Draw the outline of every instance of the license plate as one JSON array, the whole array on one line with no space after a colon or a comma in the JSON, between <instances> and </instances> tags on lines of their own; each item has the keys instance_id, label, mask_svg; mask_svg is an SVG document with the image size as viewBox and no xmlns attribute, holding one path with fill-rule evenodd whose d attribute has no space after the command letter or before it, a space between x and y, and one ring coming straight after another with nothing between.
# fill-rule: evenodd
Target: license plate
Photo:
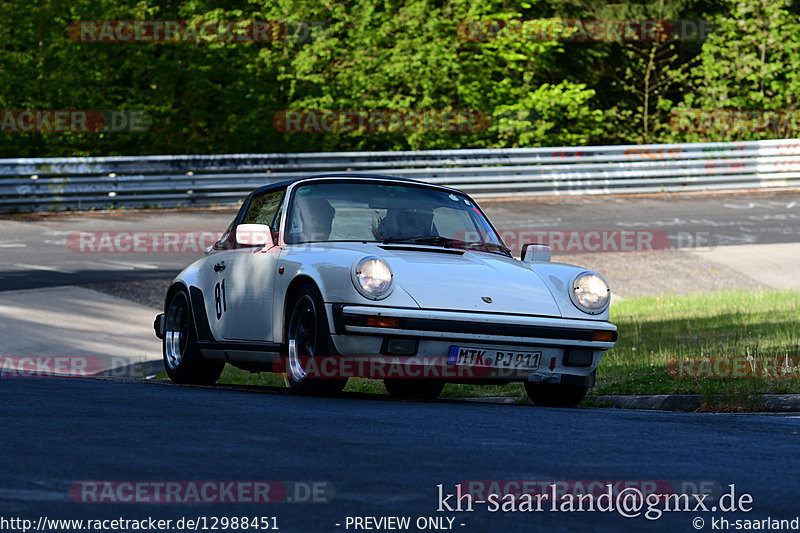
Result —
<instances>
[{"instance_id":1,"label":"license plate","mask_svg":"<svg viewBox=\"0 0 800 533\"><path fill-rule=\"evenodd\" d=\"M458 346L452 345L448 355L448 363L455 365L488 367L512 369L533 370L538 369L542 353L538 351L501 350L475 347Z\"/></svg>"}]
</instances>

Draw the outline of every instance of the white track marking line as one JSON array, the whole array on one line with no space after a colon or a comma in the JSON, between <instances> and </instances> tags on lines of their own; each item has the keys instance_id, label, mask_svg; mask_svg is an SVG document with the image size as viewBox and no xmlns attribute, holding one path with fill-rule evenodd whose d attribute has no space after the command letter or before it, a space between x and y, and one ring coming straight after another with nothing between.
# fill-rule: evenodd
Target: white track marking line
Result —
<instances>
[{"instance_id":1,"label":"white track marking line","mask_svg":"<svg viewBox=\"0 0 800 533\"><path fill-rule=\"evenodd\" d=\"M150 264L144 263L140 263L125 261L116 261L107 259L103 259L97 262L99 263L109 265L109 266L122 267L129 270L132 269L155 270L161 268L157 265Z\"/></svg>"},{"instance_id":2,"label":"white track marking line","mask_svg":"<svg viewBox=\"0 0 800 533\"><path fill-rule=\"evenodd\" d=\"M27 269L40 270L61 273L68 274L72 274L77 271L73 269L69 269L61 267L48 266L44 265L35 265L16 263L18 264L13 265L18 268Z\"/></svg>"}]
</instances>

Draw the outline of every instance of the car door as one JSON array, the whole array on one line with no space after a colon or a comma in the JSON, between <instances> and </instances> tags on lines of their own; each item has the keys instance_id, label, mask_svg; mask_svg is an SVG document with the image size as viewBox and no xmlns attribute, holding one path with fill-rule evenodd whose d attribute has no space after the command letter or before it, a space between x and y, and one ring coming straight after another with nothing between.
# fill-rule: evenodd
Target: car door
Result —
<instances>
[{"instance_id":1,"label":"car door","mask_svg":"<svg viewBox=\"0 0 800 533\"><path fill-rule=\"evenodd\" d=\"M205 315L211 336L216 340L224 339L223 327L227 317L227 303L226 294L227 290L226 269L232 264L237 248L234 237L234 230L239 221L244 215L245 210L249 203L249 196L245 201L234 219L218 241L206 250L206 256L198 265L196 276L196 284L201 291L205 309ZM202 333L202 328L198 328L203 339L207 336Z\"/></svg>"},{"instance_id":2,"label":"car door","mask_svg":"<svg viewBox=\"0 0 800 533\"><path fill-rule=\"evenodd\" d=\"M219 291L215 289L214 296L220 295L221 300L220 305L215 305L215 314L222 308L221 328L223 339L227 340L271 342L273 338L272 330L272 306L274 294L274 281L281 247L268 245L248 247L239 245L234 252L226 255L223 274L218 281ZM267 224L273 231L273 238L277 241L277 230L285 189L277 189L258 194L253 197L241 223L250 224Z\"/></svg>"}]
</instances>

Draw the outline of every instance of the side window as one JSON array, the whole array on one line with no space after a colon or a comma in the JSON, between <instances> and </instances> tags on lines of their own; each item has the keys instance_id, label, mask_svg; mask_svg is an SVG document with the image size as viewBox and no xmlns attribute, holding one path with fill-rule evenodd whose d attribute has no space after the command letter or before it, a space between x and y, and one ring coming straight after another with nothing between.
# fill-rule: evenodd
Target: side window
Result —
<instances>
[{"instance_id":1,"label":"side window","mask_svg":"<svg viewBox=\"0 0 800 533\"><path fill-rule=\"evenodd\" d=\"M235 242L234 244L233 234L236 222L242 214L244 207L244 203L242 203L236 215L218 241L213 246L213 250L216 251L225 250L235 248Z\"/></svg>"},{"instance_id":2,"label":"side window","mask_svg":"<svg viewBox=\"0 0 800 533\"><path fill-rule=\"evenodd\" d=\"M277 242L283 215L283 208L284 204L282 200L279 204L277 213L274 220L274 226L271 226L272 233L274 242Z\"/></svg>"},{"instance_id":3,"label":"side window","mask_svg":"<svg viewBox=\"0 0 800 533\"><path fill-rule=\"evenodd\" d=\"M279 209L282 204L282 200L284 195L284 190L269 192L253 198L253 199L244 218L243 223L250 224L264 224L269 225L274 230L278 228L272 227Z\"/></svg>"}]
</instances>

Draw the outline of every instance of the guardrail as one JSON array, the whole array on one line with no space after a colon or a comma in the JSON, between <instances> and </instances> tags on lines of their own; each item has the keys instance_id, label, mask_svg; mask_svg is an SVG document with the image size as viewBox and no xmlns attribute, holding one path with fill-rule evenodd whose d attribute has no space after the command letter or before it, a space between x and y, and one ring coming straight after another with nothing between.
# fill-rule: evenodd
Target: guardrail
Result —
<instances>
[{"instance_id":1,"label":"guardrail","mask_svg":"<svg viewBox=\"0 0 800 533\"><path fill-rule=\"evenodd\" d=\"M299 176L351 170L402 176L455 187L478 197L620 194L791 187L800 187L800 139L743 142L543 148L278 154L183 155L58 158L0 159L0 212L13 212L120 207L154 207L199 206L236 202L254 188L267 183Z\"/></svg>"}]
</instances>

